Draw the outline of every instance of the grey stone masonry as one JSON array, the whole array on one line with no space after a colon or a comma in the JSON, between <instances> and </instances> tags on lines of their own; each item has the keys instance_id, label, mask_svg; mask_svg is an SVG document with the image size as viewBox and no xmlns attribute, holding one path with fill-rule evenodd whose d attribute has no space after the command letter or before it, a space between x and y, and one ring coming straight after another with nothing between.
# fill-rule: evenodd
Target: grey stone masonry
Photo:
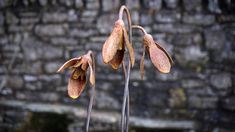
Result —
<instances>
[{"instance_id":1,"label":"grey stone masonry","mask_svg":"<svg viewBox=\"0 0 235 132\"><path fill-rule=\"evenodd\" d=\"M140 77L139 67L143 45L143 37L140 31L133 29L133 45L135 50L136 62L131 72L130 79L130 105L131 113L130 132L151 131L161 131L206 132L235 132L235 126L235 0L230 0L0 0L0 132L49 131L60 131L52 126L48 127L54 130L46 130L42 128L48 122L63 125L68 132L83 131L85 111L89 101L90 86L87 82L85 90L77 100L70 99L67 94L67 86L71 71L67 70L62 73L56 73L57 69L67 60L85 53L89 50L94 50L96 62L96 97L94 105L94 114L91 121L91 131L118 131L122 102L124 83L121 66L116 72L110 66L103 63L101 51L104 43L110 34L118 15L119 9L123 3L130 9L133 24L138 24L143 26L149 34L165 48L173 58L174 63L169 74L163 74L157 71L152 64L147 54L145 58L145 70L144 81ZM39 121L44 120L35 124L35 117ZM48 115L55 114L50 120Z\"/></svg>"}]
</instances>

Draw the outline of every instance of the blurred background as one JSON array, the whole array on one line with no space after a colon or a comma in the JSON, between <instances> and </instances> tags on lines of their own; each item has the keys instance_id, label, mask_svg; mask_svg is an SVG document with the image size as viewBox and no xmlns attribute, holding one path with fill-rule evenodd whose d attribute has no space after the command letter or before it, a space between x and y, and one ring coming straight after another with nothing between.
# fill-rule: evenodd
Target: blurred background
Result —
<instances>
[{"instance_id":1,"label":"blurred background","mask_svg":"<svg viewBox=\"0 0 235 132\"><path fill-rule=\"evenodd\" d=\"M139 64L142 51L142 35L140 31L134 30L133 43L137 59L135 67L131 70L130 85L130 99L131 109L130 132L235 132L235 69L235 1L229 0L0 0L0 128L0 132L74 132L83 131L88 100L89 85L78 100L71 100L67 94L67 81L70 74L69 70L62 74L56 73L57 69L68 59L84 54L91 49L96 53L97 89L90 130L95 132L100 131L117 132L119 127L124 83L121 69L115 71L109 66L102 63L101 48L111 31L114 23L117 19L120 6L124 4L130 9L133 23L142 25L171 55L175 63L170 74L160 74L153 66L147 56L145 62L145 75L144 80L140 80L139 69Z\"/></svg>"}]
</instances>

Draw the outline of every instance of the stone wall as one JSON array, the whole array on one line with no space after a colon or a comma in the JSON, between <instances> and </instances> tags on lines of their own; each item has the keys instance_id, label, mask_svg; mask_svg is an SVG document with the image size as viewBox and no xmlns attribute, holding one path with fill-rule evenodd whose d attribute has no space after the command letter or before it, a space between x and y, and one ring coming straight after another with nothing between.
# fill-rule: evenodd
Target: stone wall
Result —
<instances>
[{"instance_id":1,"label":"stone wall","mask_svg":"<svg viewBox=\"0 0 235 132\"><path fill-rule=\"evenodd\" d=\"M72 100L68 97L66 88L69 71L63 74L57 74L56 71L60 65L70 58L83 54L90 49L96 53L97 73L97 90L94 108L101 112L116 112L120 114L124 84L121 70L114 71L107 65L102 64L101 47L111 31L114 23L118 16L118 10L122 4L126 4L131 11L133 23L142 25L170 53L174 61L174 65L170 74L162 74L155 70L148 58L146 59L145 76L143 82L139 77L139 67L142 45L142 37L139 31L134 30L133 42L137 59L135 67L131 72L130 90L131 116L148 119L179 120L194 120L200 125L191 130L222 132L235 131L235 83L235 5L235 1L210 0L97 0L0 0L0 78L1 82L0 89L0 131L9 131L16 128L22 128L22 119L29 118L27 112L35 111L34 107L26 110L22 105L14 105L13 101L40 103L42 108L45 104L53 104L86 107L88 102L87 92L84 92L78 100ZM98 125L106 129L107 125ZM19 126L13 124L18 122ZM48 112L55 112L55 109Z\"/></svg>"}]
</instances>

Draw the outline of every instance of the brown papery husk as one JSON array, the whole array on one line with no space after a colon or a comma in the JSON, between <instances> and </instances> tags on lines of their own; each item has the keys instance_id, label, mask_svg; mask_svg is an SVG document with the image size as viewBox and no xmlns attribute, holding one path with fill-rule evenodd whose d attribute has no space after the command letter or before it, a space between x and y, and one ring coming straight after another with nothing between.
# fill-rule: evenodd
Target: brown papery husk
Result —
<instances>
[{"instance_id":1,"label":"brown papery husk","mask_svg":"<svg viewBox=\"0 0 235 132\"><path fill-rule=\"evenodd\" d=\"M77 57L79 58L73 58L65 62L57 71L58 72L63 72L65 69L75 65L77 62L81 60L81 57Z\"/></svg>"},{"instance_id":2,"label":"brown papery husk","mask_svg":"<svg viewBox=\"0 0 235 132\"><path fill-rule=\"evenodd\" d=\"M73 79L72 76L70 78L68 84L68 92L69 98L70 96L73 100L74 99L78 98L84 89L86 84L86 76L85 73L83 79L81 79L82 77L77 78L79 79Z\"/></svg>"},{"instance_id":3,"label":"brown papery husk","mask_svg":"<svg viewBox=\"0 0 235 132\"><path fill-rule=\"evenodd\" d=\"M120 43L123 43L123 31L122 27L124 26L124 22L120 19L115 22L115 25L112 32L111 33L109 37L105 42L102 49L102 55L104 63L106 63L106 64L110 62L114 57L117 51L120 47Z\"/></svg>"},{"instance_id":4,"label":"brown papery husk","mask_svg":"<svg viewBox=\"0 0 235 132\"><path fill-rule=\"evenodd\" d=\"M160 48L156 45L151 35L150 34L146 34L144 37L144 45L148 47L149 52L150 56L150 58L153 64L160 72L165 73L169 73L171 68L171 63L169 59L167 54Z\"/></svg>"}]
</instances>

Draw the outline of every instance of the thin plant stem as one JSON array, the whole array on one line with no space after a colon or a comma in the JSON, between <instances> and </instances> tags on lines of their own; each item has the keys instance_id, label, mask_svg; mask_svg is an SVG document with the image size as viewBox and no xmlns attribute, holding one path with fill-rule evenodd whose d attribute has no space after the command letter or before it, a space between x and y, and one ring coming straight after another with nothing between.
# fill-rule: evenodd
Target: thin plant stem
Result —
<instances>
[{"instance_id":1,"label":"thin plant stem","mask_svg":"<svg viewBox=\"0 0 235 132\"><path fill-rule=\"evenodd\" d=\"M121 121L122 125L122 132L123 132L125 131L123 130L128 128L129 116L128 118L129 113L124 114L126 113L124 112L129 112L129 109L125 109L126 107L126 105L129 105L127 100L129 95L129 83L130 69L131 65L129 60L128 63L128 65L127 74L125 82L125 86L123 99L122 112L122 123ZM128 132L128 130L124 130L127 132ZM126 123L126 127L125 124L123 123ZM125 117L126 119L126 120L125 122ZM128 108L129 106L127 106L127 107ZM125 126L125 128L123 127ZM125 116L126 114L126 117Z\"/></svg>"},{"instance_id":2,"label":"thin plant stem","mask_svg":"<svg viewBox=\"0 0 235 132\"><path fill-rule=\"evenodd\" d=\"M124 128L125 130L125 132L128 132L129 120L129 104L130 106L129 101L129 84L130 68L131 66L130 57L128 57L128 64L127 73L125 81L125 86L123 100L122 110L121 123L121 131L124 132ZM129 31L128 29L129 39L129 40L132 45L132 29L131 24L132 26L130 13L126 6L122 6L120 9L119 14L119 19L122 19L124 10L127 16L128 22L128 27ZM126 127L125 125L126 123Z\"/></svg>"},{"instance_id":3,"label":"thin plant stem","mask_svg":"<svg viewBox=\"0 0 235 132\"><path fill-rule=\"evenodd\" d=\"M144 34L147 34L146 30L141 26L137 25L132 25L132 28L140 29Z\"/></svg>"},{"instance_id":4,"label":"thin plant stem","mask_svg":"<svg viewBox=\"0 0 235 132\"><path fill-rule=\"evenodd\" d=\"M128 89L127 101L126 108L126 125L125 129L126 127L126 132L128 132L129 128L129 123L130 109L130 100L129 102L130 97L129 92L129 87Z\"/></svg>"},{"instance_id":5,"label":"thin plant stem","mask_svg":"<svg viewBox=\"0 0 235 132\"><path fill-rule=\"evenodd\" d=\"M126 131L128 131L128 127L129 128L127 123L129 119L129 91L128 89L128 93L126 106L126 110L125 113L126 111L125 115L124 119L125 117L124 121L125 119L125 123L123 124L126 124L126 128L125 126ZM124 77L125 81L126 81L127 73L126 68L125 61L123 61L122 66L123 67Z\"/></svg>"},{"instance_id":6,"label":"thin plant stem","mask_svg":"<svg viewBox=\"0 0 235 132\"><path fill-rule=\"evenodd\" d=\"M91 95L88 108L87 110L87 114L86 127L86 132L89 132L89 126L91 114L92 106L93 106L93 102L95 94L95 84L92 88Z\"/></svg>"},{"instance_id":7,"label":"thin plant stem","mask_svg":"<svg viewBox=\"0 0 235 132\"><path fill-rule=\"evenodd\" d=\"M88 108L87 111L86 126L86 132L89 132L89 128L91 113L93 104L95 95L95 83L92 87L91 95ZM94 71L94 75L95 73L95 62L94 55L92 51L88 51L91 53L92 61L92 68Z\"/></svg>"}]
</instances>

